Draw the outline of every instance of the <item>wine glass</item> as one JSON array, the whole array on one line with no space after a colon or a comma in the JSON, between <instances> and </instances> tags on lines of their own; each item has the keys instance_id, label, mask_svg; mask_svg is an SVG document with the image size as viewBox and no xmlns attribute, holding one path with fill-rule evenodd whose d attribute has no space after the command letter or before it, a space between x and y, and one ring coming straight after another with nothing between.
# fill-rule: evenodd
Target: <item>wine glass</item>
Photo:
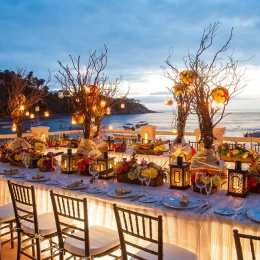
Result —
<instances>
[{"instance_id":1,"label":"wine glass","mask_svg":"<svg viewBox=\"0 0 260 260\"><path fill-rule=\"evenodd\" d=\"M206 173L202 172L196 172L195 178L195 182L196 186L200 189L200 193L202 194L202 190L205 186L205 181Z\"/></svg>"},{"instance_id":2,"label":"wine glass","mask_svg":"<svg viewBox=\"0 0 260 260\"><path fill-rule=\"evenodd\" d=\"M95 187L96 176L98 179L99 173L98 168L98 164L96 162L92 162L89 166L89 172L92 176L93 181L92 186L93 187Z\"/></svg>"},{"instance_id":3,"label":"wine glass","mask_svg":"<svg viewBox=\"0 0 260 260\"><path fill-rule=\"evenodd\" d=\"M60 170L61 170L60 166L61 164L60 159L57 155L57 157L53 157L52 160L52 167L55 169L55 173L58 174L58 180L60 180Z\"/></svg>"},{"instance_id":4,"label":"wine glass","mask_svg":"<svg viewBox=\"0 0 260 260\"><path fill-rule=\"evenodd\" d=\"M149 169L147 169L145 175L145 179L144 179L147 189L148 189L149 184L150 186L151 176L151 170ZM149 194L148 191L147 194Z\"/></svg>"},{"instance_id":5,"label":"wine glass","mask_svg":"<svg viewBox=\"0 0 260 260\"><path fill-rule=\"evenodd\" d=\"M141 166L138 172L138 179L141 181L142 185L142 192L144 193L143 183L145 179L145 176L143 176L142 171L144 168L142 167Z\"/></svg>"},{"instance_id":6,"label":"wine glass","mask_svg":"<svg viewBox=\"0 0 260 260\"><path fill-rule=\"evenodd\" d=\"M206 176L205 181L205 190L207 194L208 197L211 193L212 189L212 177L208 176Z\"/></svg>"},{"instance_id":7,"label":"wine glass","mask_svg":"<svg viewBox=\"0 0 260 260\"><path fill-rule=\"evenodd\" d=\"M25 153L22 157L22 161L24 165L27 169L29 168L30 160L30 155L26 154Z\"/></svg>"}]
</instances>

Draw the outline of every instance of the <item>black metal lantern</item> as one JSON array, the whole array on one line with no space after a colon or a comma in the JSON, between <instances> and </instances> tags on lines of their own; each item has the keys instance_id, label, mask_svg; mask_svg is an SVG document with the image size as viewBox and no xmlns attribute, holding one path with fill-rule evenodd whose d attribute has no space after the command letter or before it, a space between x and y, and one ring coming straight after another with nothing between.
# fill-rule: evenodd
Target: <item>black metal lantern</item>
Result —
<instances>
[{"instance_id":1,"label":"black metal lantern","mask_svg":"<svg viewBox=\"0 0 260 260\"><path fill-rule=\"evenodd\" d=\"M113 169L115 163L114 159L116 158L114 157L110 157L112 158L99 158L97 159L97 163L99 167L99 178L102 179L109 179L114 178L114 174Z\"/></svg>"},{"instance_id":2,"label":"black metal lantern","mask_svg":"<svg viewBox=\"0 0 260 260\"><path fill-rule=\"evenodd\" d=\"M61 159L61 169L62 173L71 174L76 172L77 170L77 163L76 163L78 159L78 154L74 153L73 155L72 153L72 149L67 149L67 153L62 154Z\"/></svg>"},{"instance_id":3,"label":"black metal lantern","mask_svg":"<svg viewBox=\"0 0 260 260\"><path fill-rule=\"evenodd\" d=\"M190 186L191 188L191 176L190 163L188 162L182 162L182 160L181 159L177 157L177 162L172 162L174 163L169 164L170 168L170 188L173 189L179 189L184 190L189 188Z\"/></svg>"},{"instance_id":4,"label":"black metal lantern","mask_svg":"<svg viewBox=\"0 0 260 260\"><path fill-rule=\"evenodd\" d=\"M233 196L245 198L248 194L248 169L243 169L239 167L231 168L232 167L228 168L228 190L227 195L231 195Z\"/></svg>"},{"instance_id":5,"label":"black metal lantern","mask_svg":"<svg viewBox=\"0 0 260 260\"><path fill-rule=\"evenodd\" d=\"M108 151L113 151L114 150L113 147L114 143L114 139L112 139L110 135L109 137L108 135L107 140L105 140L108 145Z\"/></svg>"}]
</instances>

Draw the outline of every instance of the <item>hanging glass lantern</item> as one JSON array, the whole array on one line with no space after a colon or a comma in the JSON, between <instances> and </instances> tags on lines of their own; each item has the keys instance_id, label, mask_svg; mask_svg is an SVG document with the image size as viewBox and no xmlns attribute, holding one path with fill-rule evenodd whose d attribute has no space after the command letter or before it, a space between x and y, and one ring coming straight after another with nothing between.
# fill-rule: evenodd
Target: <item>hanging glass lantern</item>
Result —
<instances>
[{"instance_id":1,"label":"hanging glass lantern","mask_svg":"<svg viewBox=\"0 0 260 260\"><path fill-rule=\"evenodd\" d=\"M45 117L49 117L49 111L45 111L44 114Z\"/></svg>"},{"instance_id":2,"label":"hanging glass lantern","mask_svg":"<svg viewBox=\"0 0 260 260\"><path fill-rule=\"evenodd\" d=\"M40 111L40 107L38 106L36 106L35 109L36 112L39 112Z\"/></svg>"},{"instance_id":3,"label":"hanging glass lantern","mask_svg":"<svg viewBox=\"0 0 260 260\"><path fill-rule=\"evenodd\" d=\"M21 105L20 108L21 111L24 111L25 110L25 106L23 105Z\"/></svg>"},{"instance_id":4,"label":"hanging glass lantern","mask_svg":"<svg viewBox=\"0 0 260 260\"><path fill-rule=\"evenodd\" d=\"M76 102L80 102L80 99L78 98L76 98Z\"/></svg>"},{"instance_id":5,"label":"hanging glass lantern","mask_svg":"<svg viewBox=\"0 0 260 260\"><path fill-rule=\"evenodd\" d=\"M90 88L91 87L87 86L85 88L85 93L88 94L90 93Z\"/></svg>"},{"instance_id":6,"label":"hanging glass lantern","mask_svg":"<svg viewBox=\"0 0 260 260\"><path fill-rule=\"evenodd\" d=\"M107 107L106 112L107 115L110 115L111 113L111 108L109 107Z\"/></svg>"},{"instance_id":7,"label":"hanging glass lantern","mask_svg":"<svg viewBox=\"0 0 260 260\"><path fill-rule=\"evenodd\" d=\"M123 103L121 103L121 108L124 109L125 108L125 104Z\"/></svg>"},{"instance_id":8,"label":"hanging glass lantern","mask_svg":"<svg viewBox=\"0 0 260 260\"><path fill-rule=\"evenodd\" d=\"M76 123L76 121L73 117L71 122L74 126Z\"/></svg>"},{"instance_id":9,"label":"hanging glass lantern","mask_svg":"<svg viewBox=\"0 0 260 260\"><path fill-rule=\"evenodd\" d=\"M30 115L29 111L26 111L25 115L28 116Z\"/></svg>"},{"instance_id":10,"label":"hanging glass lantern","mask_svg":"<svg viewBox=\"0 0 260 260\"><path fill-rule=\"evenodd\" d=\"M105 107L106 103L107 102L103 100L100 102L100 105L103 109Z\"/></svg>"},{"instance_id":11,"label":"hanging glass lantern","mask_svg":"<svg viewBox=\"0 0 260 260\"><path fill-rule=\"evenodd\" d=\"M12 128L12 132L16 132L17 128L15 123L13 123Z\"/></svg>"},{"instance_id":12,"label":"hanging glass lantern","mask_svg":"<svg viewBox=\"0 0 260 260\"><path fill-rule=\"evenodd\" d=\"M30 114L30 118L33 119L35 118L35 115L34 114Z\"/></svg>"},{"instance_id":13,"label":"hanging glass lantern","mask_svg":"<svg viewBox=\"0 0 260 260\"><path fill-rule=\"evenodd\" d=\"M58 90L58 97L62 99L64 97L64 93L61 89L59 92Z\"/></svg>"}]
</instances>

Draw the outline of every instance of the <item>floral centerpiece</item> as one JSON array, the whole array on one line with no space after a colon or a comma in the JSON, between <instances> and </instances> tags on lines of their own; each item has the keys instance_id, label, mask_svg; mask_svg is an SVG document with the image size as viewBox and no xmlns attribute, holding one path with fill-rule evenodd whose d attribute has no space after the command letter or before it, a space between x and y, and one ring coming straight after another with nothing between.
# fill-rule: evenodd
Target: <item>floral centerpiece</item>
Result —
<instances>
[{"instance_id":1,"label":"floral centerpiece","mask_svg":"<svg viewBox=\"0 0 260 260\"><path fill-rule=\"evenodd\" d=\"M163 180L166 173L166 170L152 162L148 163L143 159L140 165L137 163L136 152L134 152L131 159L129 161L125 158L121 159L123 160L118 162L114 165L114 170L116 175L119 182L124 182L136 184L141 184L141 182L138 178L138 174L141 170L143 176L147 176L149 170L149 173L151 173L151 179L150 186L157 186L163 184ZM145 161L145 166L144 164Z\"/></svg>"},{"instance_id":2,"label":"floral centerpiece","mask_svg":"<svg viewBox=\"0 0 260 260\"><path fill-rule=\"evenodd\" d=\"M38 160L37 165L39 167L40 171L48 172L53 171L55 171L55 168L53 168L53 164L54 165L58 163L56 159L55 160L55 156L56 154L52 152L48 152L46 157L43 157Z\"/></svg>"},{"instance_id":3,"label":"floral centerpiece","mask_svg":"<svg viewBox=\"0 0 260 260\"><path fill-rule=\"evenodd\" d=\"M126 150L126 143L124 142L120 142L112 144L112 149L113 149L117 152L125 152Z\"/></svg>"},{"instance_id":4,"label":"floral centerpiece","mask_svg":"<svg viewBox=\"0 0 260 260\"><path fill-rule=\"evenodd\" d=\"M203 174L201 177L201 179L206 185L207 181L207 176L212 177L212 188L211 193L212 193L216 192L222 183L226 178L226 176L224 173L220 172L219 174L215 174L211 173L207 170L206 169L202 169L198 171L206 173L205 177ZM191 178L191 182L193 186L193 191L196 192L200 192L200 189L196 186L195 181L195 174L192 174ZM206 194L205 188L203 188L202 191L203 194Z\"/></svg>"},{"instance_id":5,"label":"floral centerpiece","mask_svg":"<svg viewBox=\"0 0 260 260\"><path fill-rule=\"evenodd\" d=\"M249 173L248 183L249 185L249 191L252 192L256 193L260 193L260 160L253 162L250 164Z\"/></svg>"},{"instance_id":6,"label":"floral centerpiece","mask_svg":"<svg viewBox=\"0 0 260 260\"><path fill-rule=\"evenodd\" d=\"M182 83L188 86L189 86L195 82L196 77L196 73L190 70L185 70L181 72L180 73L180 79Z\"/></svg>"},{"instance_id":7,"label":"floral centerpiece","mask_svg":"<svg viewBox=\"0 0 260 260\"><path fill-rule=\"evenodd\" d=\"M258 153L255 151L251 150L247 150L246 148L238 146L235 145L234 148L231 148L230 144L226 143L224 143L220 145L217 150L217 155L220 156L221 159L225 161L234 161L251 162L257 158L258 157Z\"/></svg>"},{"instance_id":8,"label":"floral centerpiece","mask_svg":"<svg viewBox=\"0 0 260 260\"><path fill-rule=\"evenodd\" d=\"M84 157L78 160L77 163L78 170L79 170L81 175L87 176L91 176L91 174L89 172L89 166L92 162L96 161L97 157L98 156L92 155L88 158L89 157Z\"/></svg>"},{"instance_id":9,"label":"floral centerpiece","mask_svg":"<svg viewBox=\"0 0 260 260\"><path fill-rule=\"evenodd\" d=\"M168 141L163 141L160 139L144 144L136 143L132 143L130 147L133 149L135 149L137 154L155 155L162 155L165 150L166 152L166 144L170 142Z\"/></svg>"}]
</instances>

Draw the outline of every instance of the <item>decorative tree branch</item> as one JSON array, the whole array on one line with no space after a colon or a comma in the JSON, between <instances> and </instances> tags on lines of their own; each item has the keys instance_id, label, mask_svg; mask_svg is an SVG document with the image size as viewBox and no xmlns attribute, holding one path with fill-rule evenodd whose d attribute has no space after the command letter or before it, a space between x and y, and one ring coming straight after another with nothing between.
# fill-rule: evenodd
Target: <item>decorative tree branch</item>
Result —
<instances>
[{"instance_id":1,"label":"decorative tree branch","mask_svg":"<svg viewBox=\"0 0 260 260\"><path fill-rule=\"evenodd\" d=\"M50 80L50 73L48 79L45 84L45 80L34 77L32 72L27 73L25 69L21 68L17 68L15 72L13 71L6 71L2 72L4 75L5 79L1 82L7 91L7 97L8 101L6 110L3 106L0 112L2 116L11 117L13 120L13 124L15 124L17 129L17 138L22 136L23 129L24 111L29 111L32 106L38 102L44 97L48 94L48 89L47 85Z\"/></svg>"},{"instance_id":2,"label":"decorative tree branch","mask_svg":"<svg viewBox=\"0 0 260 260\"><path fill-rule=\"evenodd\" d=\"M73 66L63 65L59 60L58 62L61 68L55 76L58 81L61 85L63 90L70 95L69 102L71 102L75 111L77 116L81 116L81 120L77 123L82 124L84 138L89 140L91 132L91 122L95 121L96 129L95 137L101 129L101 124L104 117L107 113L107 109L111 103L111 99L120 94L120 89L122 81L122 77L117 78L114 82L110 81L108 76L103 73L107 64L107 49L105 45L104 48L99 51L90 52L87 65L83 68L81 64L80 56L77 58L70 57ZM128 94L129 88L125 95L126 96Z\"/></svg>"}]
</instances>

